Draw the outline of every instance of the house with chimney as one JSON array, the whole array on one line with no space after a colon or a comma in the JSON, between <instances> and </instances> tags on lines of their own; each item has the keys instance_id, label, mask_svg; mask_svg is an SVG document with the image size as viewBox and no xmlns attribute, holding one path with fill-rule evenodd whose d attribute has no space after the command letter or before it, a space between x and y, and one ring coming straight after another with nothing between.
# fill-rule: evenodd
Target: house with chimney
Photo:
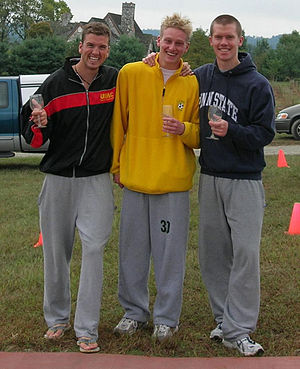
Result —
<instances>
[{"instance_id":1,"label":"house with chimney","mask_svg":"<svg viewBox=\"0 0 300 369\"><path fill-rule=\"evenodd\" d=\"M144 34L134 19L135 15L135 4L131 2L123 2L122 5L122 14L107 13L104 18L99 18L93 17L87 22L82 22L70 23L70 19L67 15L62 19L61 26L64 30L64 34L67 36L67 40L70 41L77 40L81 39L82 27L86 24L92 22L102 22L106 24L110 28L111 32L111 44L119 40L121 35L135 36L139 41L145 45L146 49L146 54L156 50L156 38L152 35L148 34Z\"/></svg>"}]
</instances>

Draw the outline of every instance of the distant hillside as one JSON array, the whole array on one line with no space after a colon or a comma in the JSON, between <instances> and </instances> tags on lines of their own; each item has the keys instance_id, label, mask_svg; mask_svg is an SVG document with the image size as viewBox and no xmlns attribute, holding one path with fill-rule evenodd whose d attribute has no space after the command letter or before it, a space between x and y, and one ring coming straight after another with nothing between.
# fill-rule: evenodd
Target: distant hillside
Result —
<instances>
[{"instance_id":1,"label":"distant hillside","mask_svg":"<svg viewBox=\"0 0 300 369\"><path fill-rule=\"evenodd\" d=\"M160 31L156 29L143 29L142 32L146 34L152 34L154 36L158 36Z\"/></svg>"},{"instance_id":2,"label":"distant hillside","mask_svg":"<svg viewBox=\"0 0 300 369\"><path fill-rule=\"evenodd\" d=\"M272 49L276 49L277 45L278 42L281 36L282 35L275 35L277 36L273 36L270 38L265 38L268 42L270 46ZM252 45L255 47L257 43L257 41L258 41L265 37L247 36L246 37L246 38L248 45ZM157 29L143 29L142 32L146 34L151 34L155 36L158 36L159 34L159 30Z\"/></svg>"},{"instance_id":3,"label":"distant hillside","mask_svg":"<svg viewBox=\"0 0 300 369\"><path fill-rule=\"evenodd\" d=\"M278 43L280 38L283 35L275 35L277 36L273 36L270 38L259 37L253 36L246 36L247 44L250 45L256 46L258 41L264 38L265 39L266 39L269 45L272 49L276 49Z\"/></svg>"}]
</instances>

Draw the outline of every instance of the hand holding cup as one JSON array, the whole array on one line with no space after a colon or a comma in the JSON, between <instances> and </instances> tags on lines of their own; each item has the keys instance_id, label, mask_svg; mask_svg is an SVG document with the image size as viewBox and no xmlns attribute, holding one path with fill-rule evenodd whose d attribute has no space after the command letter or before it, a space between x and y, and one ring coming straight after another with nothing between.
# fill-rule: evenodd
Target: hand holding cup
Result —
<instances>
[{"instance_id":1,"label":"hand holding cup","mask_svg":"<svg viewBox=\"0 0 300 369\"><path fill-rule=\"evenodd\" d=\"M39 128L43 128L47 125L46 124L42 124L43 112L44 112L43 107L44 109L44 103L43 99L42 94L35 94L30 96L30 106L32 110L32 114L33 120L37 125Z\"/></svg>"}]
</instances>

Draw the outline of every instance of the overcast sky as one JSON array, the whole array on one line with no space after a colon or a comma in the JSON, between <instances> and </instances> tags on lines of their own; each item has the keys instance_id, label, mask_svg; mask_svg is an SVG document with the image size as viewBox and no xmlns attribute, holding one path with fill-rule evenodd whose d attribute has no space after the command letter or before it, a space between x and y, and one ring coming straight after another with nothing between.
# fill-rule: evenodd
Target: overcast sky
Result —
<instances>
[{"instance_id":1,"label":"overcast sky","mask_svg":"<svg viewBox=\"0 0 300 369\"><path fill-rule=\"evenodd\" d=\"M159 0L132 0L135 5L135 19L141 29L159 29L160 24L164 16L170 15L174 12L179 12L182 16L186 16L190 18L193 24L194 29L201 28L205 30L209 29L210 23L216 16L224 13L234 15L241 23L246 35L268 37L284 33L290 33L294 30L300 31L300 0L251 0L247 1L237 0ZM70 8L73 15L72 21L87 21L92 17L103 18L108 12L121 14L122 8L122 0L65 0Z\"/></svg>"}]
</instances>

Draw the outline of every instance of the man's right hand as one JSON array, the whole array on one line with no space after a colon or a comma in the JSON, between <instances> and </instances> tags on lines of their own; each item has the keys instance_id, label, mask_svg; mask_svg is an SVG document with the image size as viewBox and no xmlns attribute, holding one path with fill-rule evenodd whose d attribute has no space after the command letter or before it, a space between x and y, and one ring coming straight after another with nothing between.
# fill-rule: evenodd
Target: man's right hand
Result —
<instances>
[{"instance_id":1,"label":"man's right hand","mask_svg":"<svg viewBox=\"0 0 300 369\"><path fill-rule=\"evenodd\" d=\"M183 62L183 66L180 74L182 76L187 76L192 75L194 74L189 63L187 62Z\"/></svg>"},{"instance_id":2,"label":"man's right hand","mask_svg":"<svg viewBox=\"0 0 300 369\"><path fill-rule=\"evenodd\" d=\"M158 53L153 52L151 53L142 59L143 62L148 65L152 67L155 65L155 61L156 55ZM192 75L194 74L189 63L187 62L183 62L183 65L182 70L180 74L182 76L187 76Z\"/></svg>"},{"instance_id":3,"label":"man's right hand","mask_svg":"<svg viewBox=\"0 0 300 369\"><path fill-rule=\"evenodd\" d=\"M114 183L118 184L121 189L125 187L124 186L120 181L120 174L118 173L114 174L113 175L113 179Z\"/></svg>"},{"instance_id":4,"label":"man's right hand","mask_svg":"<svg viewBox=\"0 0 300 369\"><path fill-rule=\"evenodd\" d=\"M46 111L44 109L34 108L31 114L31 118L34 123L38 126L46 127L48 122L47 115Z\"/></svg>"},{"instance_id":5,"label":"man's right hand","mask_svg":"<svg viewBox=\"0 0 300 369\"><path fill-rule=\"evenodd\" d=\"M153 52L151 53L141 60L146 64L147 64L152 67L155 65L155 60L156 54L157 53Z\"/></svg>"}]
</instances>

